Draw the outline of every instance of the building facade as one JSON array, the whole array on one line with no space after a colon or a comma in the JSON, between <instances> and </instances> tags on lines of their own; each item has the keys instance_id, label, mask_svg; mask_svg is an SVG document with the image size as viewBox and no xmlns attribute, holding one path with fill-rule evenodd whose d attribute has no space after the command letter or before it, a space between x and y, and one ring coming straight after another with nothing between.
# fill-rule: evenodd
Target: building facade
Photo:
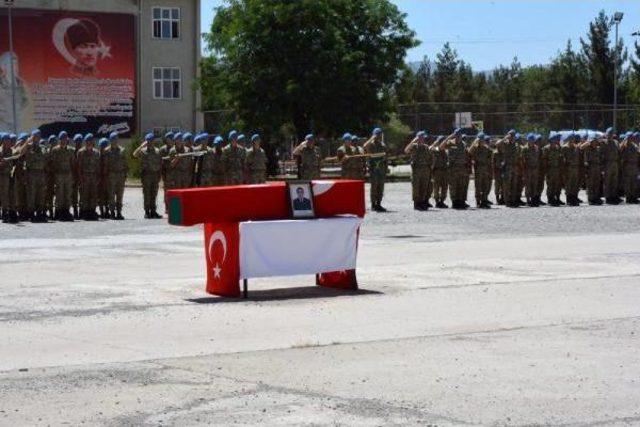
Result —
<instances>
[{"instance_id":1,"label":"building facade","mask_svg":"<svg viewBox=\"0 0 640 427\"><path fill-rule=\"evenodd\" d=\"M0 106L0 127L19 131L38 126L53 132L59 128L70 127L72 131L89 131L101 135L114 130L127 135L140 134L153 130L161 132L167 129L200 130L203 126L199 95L194 83L199 74L201 45L200 0L14 0L11 12L14 55L9 54L8 8L4 4L0 9L0 79L0 93L0 98L11 99ZM14 72L13 86L11 81L10 58L13 58Z\"/></svg>"}]
</instances>

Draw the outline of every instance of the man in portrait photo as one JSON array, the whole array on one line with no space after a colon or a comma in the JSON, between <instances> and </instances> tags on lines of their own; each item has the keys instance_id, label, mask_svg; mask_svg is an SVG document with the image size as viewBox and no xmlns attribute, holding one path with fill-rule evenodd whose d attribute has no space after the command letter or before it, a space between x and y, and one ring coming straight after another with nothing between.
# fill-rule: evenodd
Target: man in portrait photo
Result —
<instances>
[{"instance_id":1,"label":"man in portrait photo","mask_svg":"<svg viewBox=\"0 0 640 427\"><path fill-rule=\"evenodd\" d=\"M296 191L297 197L293 200L293 206L295 211L308 211L312 210L311 202L309 198L305 197L305 192L303 187L297 187Z\"/></svg>"}]
</instances>

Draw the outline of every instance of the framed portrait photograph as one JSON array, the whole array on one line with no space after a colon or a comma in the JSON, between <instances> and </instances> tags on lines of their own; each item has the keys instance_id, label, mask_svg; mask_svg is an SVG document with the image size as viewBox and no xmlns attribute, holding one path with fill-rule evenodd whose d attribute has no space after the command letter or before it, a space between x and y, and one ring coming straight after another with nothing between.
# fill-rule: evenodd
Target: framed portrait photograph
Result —
<instances>
[{"instance_id":1,"label":"framed portrait photograph","mask_svg":"<svg viewBox=\"0 0 640 427\"><path fill-rule=\"evenodd\" d=\"M287 183L287 187L289 198L292 215L292 218L296 219L315 218L315 213L312 186L309 181L292 181Z\"/></svg>"}]
</instances>

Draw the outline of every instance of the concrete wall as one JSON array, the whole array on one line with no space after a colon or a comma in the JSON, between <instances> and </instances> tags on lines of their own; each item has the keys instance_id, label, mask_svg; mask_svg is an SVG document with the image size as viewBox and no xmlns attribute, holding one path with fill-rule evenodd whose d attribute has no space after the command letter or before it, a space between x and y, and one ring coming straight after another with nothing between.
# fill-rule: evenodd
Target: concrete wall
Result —
<instances>
[{"instance_id":1,"label":"concrete wall","mask_svg":"<svg viewBox=\"0 0 640 427\"><path fill-rule=\"evenodd\" d=\"M191 130L197 130L203 128L203 118L200 112L200 96L193 89L195 79L199 72L201 46L200 33L200 0L17 0L14 7L53 10L65 10L112 13L128 13L136 16L137 60L137 126L136 133L140 134L157 128L174 127ZM182 98L174 100L153 99L152 67L180 67L182 79ZM153 39L152 34L152 7L179 7L181 11L180 39L175 40Z\"/></svg>"},{"instance_id":2,"label":"concrete wall","mask_svg":"<svg viewBox=\"0 0 640 427\"><path fill-rule=\"evenodd\" d=\"M195 130L202 127L200 115L196 110L200 101L193 88L200 60L200 0L141 0L140 35L139 98L142 110L142 118L140 126L142 132L155 128L176 127L184 129ZM180 67L182 79L182 99L153 99L152 67ZM180 38L176 40L154 39L152 35L152 7L181 7L181 19Z\"/></svg>"}]
</instances>

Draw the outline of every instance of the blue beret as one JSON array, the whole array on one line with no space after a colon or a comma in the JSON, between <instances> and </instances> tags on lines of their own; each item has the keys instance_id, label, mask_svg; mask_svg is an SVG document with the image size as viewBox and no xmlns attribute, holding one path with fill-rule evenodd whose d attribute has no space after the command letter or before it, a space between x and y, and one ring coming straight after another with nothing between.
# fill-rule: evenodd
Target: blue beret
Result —
<instances>
[{"instance_id":1,"label":"blue beret","mask_svg":"<svg viewBox=\"0 0 640 427\"><path fill-rule=\"evenodd\" d=\"M109 136L109 140L114 140L118 138L119 134L116 132L111 132Z\"/></svg>"},{"instance_id":2,"label":"blue beret","mask_svg":"<svg viewBox=\"0 0 640 427\"><path fill-rule=\"evenodd\" d=\"M58 138L54 135L50 135L47 140L49 144L50 143L54 143L57 139Z\"/></svg>"},{"instance_id":3,"label":"blue beret","mask_svg":"<svg viewBox=\"0 0 640 427\"><path fill-rule=\"evenodd\" d=\"M68 137L68 136L67 132L63 130L59 133L58 138L60 139Z\"/></svg>"},{"instance_id":4,"label":"blue beret","mask_svg":"<svg viewBox=\"0 0 640 427\"><path fill-rule=\"evenodd\" d=\"M203 139L203 135L199 134L195 136L193 140L194 144L199 145Z\"/></svg>"},{"instance_id":5,"label":"blue beret","mask_svg":"<svg viewBox=\"0 0 640 427\"><path fill-rule=\"evenodd\" d=\"M73 138L74 143L75 142L79 142L82 141L83 137L81 134L75 134Z\"/></svg>"},{"instance_id":6,"label":"blue beret","mask_svg":"<svg viewBox=\"0 0 640 427\"><path fill-rule=\"evenodd\" d=\"M535 134L535 140L538 141L542 139L542 135L538 134Z\"/></svg>"},{"instance_id":7,"label":"blue beret","mask_svg":"<svg viewBox=\"0 0 640 427\"><path fill-rule=\"evenodd\" d=\"M239 134L237 137L238 140L245 140L246 138L244 134Z\"/></svg>"},{"instance_id":8,"label":"blue beret","mask_svg":"<svg viewBox=\"0 0 640 427\"><path fill-rule=\"evenodd\" d=\"M17 139L17 135L13 133L11 133L10 135L9 133L9 137L11 140L15 140Z\"/></svg>"},{"instance_id":9,"label":"blue beret","mask_svg":"<svg viewBox=\"0 0 640 427\"><path fill-rule=\"evenodd\" d=\"M526 137L527 141L534 141L535 139L535 135L532 133L528 133Z\"/></svg>"},{"instance_id":10,"label":"blue beret","mask_svg":"<svg viewBox=\"0 0 640 427\"><path fill-rule=\"evenodd\" d=\"M382 129L378 127L377 127L373 129L372 134L374 135L378 135L382 133Z\"/></svg>"},{"instance_id":11,"label":"blue beret","mask_svg":"<svg viewBox=\"0 0 640 427\"><path fill-rule=\"evenodd\" d=\"M31 132L31 136L39 136L41 135L41 131L39 129L35 129Z\"/></svg>"},{"instance_id":12,"label":"blue beret","mask_svg":"<svg viewBox=\"0 0 640 427\"><path fill-rule=\"evenodd\" d=\"M305 141L309 141L314 139L314 135L310 133L305 136Z\"/></svg>"},{"instance_id":13,"label":"blue beret","mask_svg":"<svg viewBox=\"0 0 640 427\"><path fill-rule=\"evenodd\" d=\"M606 129L605 134L607 134L608 135L613 134L614 129L612 128L614 127L610 127Z\"/></svg>"},{"instance_id":14,"label":"blue beret","mask_svg":"<svg viewBox=\"0 0 640 427\"><path fill-rule=\"evenodd\" d=\"M214 144L216 145L223 144L224 142L224 140L222 136L216 136L214 140Z\"/></svg>"},{"instance_id":15,"label":"blue beret","mask_svg":"<svg viewBox=\"0 0 640 427\"><path fill-rule=\"evenodd\" d=\"M1 134L0 132L0 140L10 139L9 138L9 134L7 133L2 132Z\"/></svg>"},{"instance_id":16,"label":"blue beret","mask_svg":"<svg viewBox=\"0 0 640 427\"><path fill-rule=\"evenodd\" d=\"M251 142L254 142L260 140L260 135L256 133L251 136Z\"/></svg>"},{"instance_id":17,"label":"blue beret","mask_svg":"<svg viewBox=\"0 0 640 427\"><path fill-rule=\"evenodd\" d=\"M155 138L155 134L150 132L145 135L145 141L153 141Z\"/></svg>"},{"instance_id":18,"label":"blue beret","mask_svg":"<svg viewBox=\"0 0 640 427\"><path fill-rule=\"evenodd\" d=\"M456 135L460 135L462 131L462 129L460 128L455 128L453 133Z\"/></svg>"},{"instance_id":19,"label":"blue beret","mask_svg":"<svg viewBox=\"0 0 640 427\"><path fill-rule=\"evenodd\" d=\"M356 141L358 140L358 136L356 135L352 135L351 138L352 141Z\"/></svg>"},{"instance_id":20,"label":"blue beret","mask_svg":"<svg viewBox=\"0 0 640 427\"><path fill-rule=\"evenodd\" d=\"M485 138L485 134L483 132L479 132L477 135L478 140L479 139L483 139Z\"/></svg>"},{"instance_id":21,"label":"blue beret","mask_svg":"<svg viewBox=\"0 0 640 427\"><path fill-rule=\"evenodd\" d=\"M427 134L423 131L419 131L416 133L416 137L425 137L426 135Z\"/></svg>"},{"instance_id":22,"label":"blue beret","mask_svg":"<svg viewBox=\"0 0 640 427\"><path fill-rule=\"evenodd\" d=\"M182 133L179 132L174 134L173 139L177 141L182 141Z\"/></svg>"},{"instance_id":23,"label":"blue beret","mask_svg":"<svg viewBox=\"0 0 640 427\"><path fill-rule=\"evenodd\" d=\"M94 139L94 135L91 133L89 133L85 135L84 140L86 142Z\"/></svg>"},{"instance_id":24,"label":"blue beret","mask_svg":"<svg viewBox=\"0 0 640 427\"><path fill-rule=\"evenodd\" d=\"M515 129L511 129L506 133L509 134L514 135L516 134L516 130Z\"/></svg>"},{"instance_id":25,"label":"blue beret","mask_svg":"<svg viewBox=\"0 0 640 427\"><path fill-rule=\"evenodd\" d=\"M228 139L231 140L232 140L237 138L238 132L235 130L233 130L229 132Z\"/></svg>"},{"instance_id":26,"label":"blue beret","mask_svg":"<svg viewBox=\"0 0 640 427\"><path fill-rule=\"evenodd\" d=\"M24 133L20 133L19 137L18 135L18 140L21 141L28 139L29 135L27 133L23 132Z\"/></svg>"},{"instance_id":27,"label":"blue beret","mask_svg":"<svg viewBox=\"0 0 640 427\"><path fill-rule=\"evenodd\" d=\"M104 147L108 145L109 144L109 140L106 138L101 138L99 141L99 145L100 147Z\"/></svg>"},{"instance_id":28,"label":"blue beret","mask_svg":"<svg viewBox=\"0 0 640 427\"><path fill-rule=\"evenodd\" d=\"M191 140L193 137L192 133L188 132L187 132L182 135L183 142L184 141Z\"/></svg>"},{"instance_id":29,"label":"blue beret","mask_svg":"<svg viewBox=\"0 0 640 427\"><path fill-rule=\"evenodd\" d=\"M204 139L208 139L210 135L206 132L202 132L201 134L200 132L200 136Z\"/></svg>"},{"instance_id":30,"label":"blue beret","mask_svg":"<svg viewBox=\"0 0 640 427\"><path fill-rule=\"evenodd\" d=\"M347 132L343 134L342 139L343 140L351 140L351 134Z\"/></svg>"},{"instance_id":31,"label":"blue beret","mask_svg":"<svg viewBox=\"0 0 640 427\"><path fill-rule=\"evenodd\" d=\"M172 132L167 132L164 136L165 139L173 139L174 137L174 133Z\"/></svg>"},{"instance_id":32,"label":"blue beret","mask_svg":"<svg viewBox=\"0 0 640 427\"><path fill-rule=\"evenodd\" d=\"M491 139L489 135L484 135L484 140L486 141L490 141L490 139Z\"/></svg>"}]
</instances>

